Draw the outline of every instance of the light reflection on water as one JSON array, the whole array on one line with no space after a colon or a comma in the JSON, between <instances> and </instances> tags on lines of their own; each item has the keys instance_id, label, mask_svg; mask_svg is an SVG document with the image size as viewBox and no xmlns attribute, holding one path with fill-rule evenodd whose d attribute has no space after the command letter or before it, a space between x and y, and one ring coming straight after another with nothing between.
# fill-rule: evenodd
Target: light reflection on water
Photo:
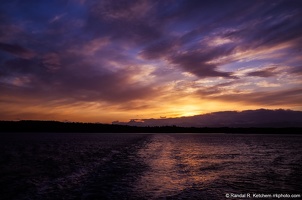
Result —
<instances>
[{"instance_id":1,"label":"light reflection on water","mask_svg":"<svg viewBox=\"0 0 302 200\"><path fill-rule=\"evenodd\" d=\"M138 186L137 190L145 193L149 196L156 198L160 196L164 196L182 190L186 187L186 176L176 171L177 167L176 168L177 163L174 158L173 151L175 148L175 140L173 137L166 135L155 135L147 146L139 151L139 155L149 168L142 176L137 185Z\"/></svg>"},{"instance_id":2,"label":"light reflection on water","mask_svg":"<svg viewBox=\"0 0 302 200\"><path fill-rule=\"evenodd\" d=\"M297 171L290 164L296 165L297 160L301 160L301 155L293 155L293 140L286 140L286 138L272 138L272 136L260 136L212 135L169 135L165 135L153 135L148 144L138 152L139 157L148 167L144 174L138 180L135 188L135 192L140 193L143 197L154 199L165 197L178 197L185 198L197 191L202 195L202 192L211 193L213 198L223 198L224 193L231 192L239 193L246 192L275 191L280 193L282 191L295 191L299 184L288 179ZM301 145L296 143L298 150L301 154Z\"/></svg>"}]
</instances>

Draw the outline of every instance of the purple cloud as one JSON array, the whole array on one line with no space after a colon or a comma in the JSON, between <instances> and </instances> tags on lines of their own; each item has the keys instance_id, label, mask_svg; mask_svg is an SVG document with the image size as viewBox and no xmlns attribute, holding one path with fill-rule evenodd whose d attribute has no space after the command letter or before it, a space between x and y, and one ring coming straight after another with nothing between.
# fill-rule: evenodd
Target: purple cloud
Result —
<instances>
[{"instance_id":1,"label":"purple cloud","mask_svg":"<svg viewBox=\"0 0 302 200\"><path fill-rule=\"evenodd\" d=\"M157 119L133 119L128 122L111 122L114 124L118 124L134 126L171 126L173 125L185 127L301 127L302 119L301 121L302 112L300 111L285 110L281 109L275 110L260 109L256 110L246 110L239 112L235 111L231 111L215 112L207 114L199 115L188 117L171 118Z\"/></svg>"},{"instance_id":2,"label":"purple cloud","mask_svg":"<svg viewBox=\"0 0 302 200\"><path fill-rule=\"evenodd\" d=\"M150 110L158 104L159 99L166 101L188 95L188 99L196 103L198 96L207 101L242 102L246 104L263 106L267 105L294 106L301 109L301 95L299 77L301 73L302 15L302 4L300 0L282 1L197 1L193 0L183 1L120 0L116 1L105 0L67 1L54 0L45 2L33 0L25 1L12 1L4 0L0 6L0 94L0 99L8 96L12 99L27 98L36 103L33 99L40 99L40 102L60 102L64 105L82 102L100 102L127 110L121 104L137 110ZM260 83L276 87L265 87L255 84L255 79ZM277 66L283 69L274 67L262 68L258 66ZM138 106L132 103L140 102ZM249 69L247 73L244 69Z\"/></svg>"},{"instance_id":3,"label":"purple cloud","mask_svg":"<svg viewBox=\"0 0 302 200\"><path fill-rule=\"evenodd\" d=\"M0 50L7 52L18 57L20 57L26 59L34 58L35 54L34 52L19 45L15 44L11 44L1 43L0 41Z\"/></svg>"},{"instance_id":4,"label":"purple cloud","mask_svg":"<svg viewBox=\"0 0 302 200\"><path fill-rule=\"evenodd\" d=\"M251 72L247 73L247 76L251 76L262 77L266 78L264 77L271 77L276 75L276 67L272 67L265 69Z\"/></svg>"}]
</instances>

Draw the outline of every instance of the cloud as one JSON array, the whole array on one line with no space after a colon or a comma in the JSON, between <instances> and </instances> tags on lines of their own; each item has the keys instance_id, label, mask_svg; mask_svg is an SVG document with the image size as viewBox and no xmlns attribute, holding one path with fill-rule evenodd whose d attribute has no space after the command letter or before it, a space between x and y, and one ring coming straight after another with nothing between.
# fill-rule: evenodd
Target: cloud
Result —
<instances>
[{"instance_id":1,"label":"cloud","mask_svg":"<svg viewBox=\"0 0 302 200\"><path fill-rule=\"evenodd\" d=\"M34 57L35 55L36 54L32 51L21 46L17 44L9 44L0 42L0 50L7 52L18 57L24 58L25 59L29 59Z\"/></svg>"},{"instance_id":2,"label":"cloud","mask_svg":"<svg viewBox=\"0 0 302 200\"><path fill-rule=\"evenodd\" d=\"M140 84L140 80L133 79L133 74L138 72L135 68L122 70L115 72L110 71L104 68L98 69L83 63L73 64L74 68L64 68L60 67L57 54L48 54L43 57L43 65L35 65L34 61L26 60L12 60L6 64L6 69L7 71L5 77L2 77L2 80L18 80L22 74L27 74L31 81L28 82L30 89L26 91L28 97L38 95L44 101L58 99L69 99L74 102L81 101L99 101L112 102L110 103L126 102L137 99L145 98L156 95L157 91L152 85L146 84ZM4 92L13 96L17 96L22 93L22 88L16 88L10 92L8 87L2 85L0 88ZM17 86L20 84L12 84ZM63 60L62 63L67 62ZM6 83L12 83L10 81ZM49 73L51 70L52 74Z\"/></svg>"},{"instance_id":3,"label":"cloud","mask_svg":"<svg viewBox=\"0 0 302 200\"><path fill-rule=\"evenodd\" d=\"M292 42L292 45L300 44L295 41L297 40L301 41L301 35L302 31L301 24L302 24L301 20L295 20L301 17L301 6L294 4L302 4L297 1L292 1L293 4L282 1L282 2L271 7L266 9L266 12L261 13L259 10L259 17L250 18L245 24L243 24L237 28L224 34L225 37L237 40L239 39L242 41L240 48L246 49L259 48L269 47L288 42ZM276 12L278 10L281 12ZM249 34L252 32L254 34ZM274 20L271 19L274 18Z\"/></svg>"},{"instance_id":4,"label":"cloud","mask_svg":"<svg viewBox=\"0 0 302 200\"><path fill-rule=\"evenodd\" d=\"M60 68L61 68L61 63L60 58L57 53L48 53L43 56L42 61L43 67L44 65L47 69L47 70L51 72L56 71Z\"/></svg>"},{"instance_id":5,"label":"cloud","mask_svg":"<svg viewBox=\"0 0 302 200\"><path fill-rule=\"evenodd\" d=\"M141 0L132 1L124 0L120 0L113 2L109 0L106 0L101 2L97 2L97 3L93 5L96 6L92 10L92 12L96 12L95 14L99 15L106 20L130 20L128 21L134 20L138 18L144 17L149 14L149 10L152 8L151 5L151 1Z\"/></svg>"},{"instance_id":6,"label":"cloud","mask_svg":"<svg viewBox=\"0 0 302 200\"><path fill-rule=\"evenodd\" d=\"M256 91L252 92L244 91L241 92L240 90L236 92L236 90L232 92L229 92L225 94L222 93L211 96L206 94L205 91L201 90L197 92L203 99L216 100L227 102L239 102L247 104L256 105L263 106L261 107L268 106L299 106L301 103L302 93L302 89L298 88L294 88L292 89L286 89L274 91L259 91L261 92Z\"/></svg>"},{"instance_id":7,"label":"cloud","mask_svg":"<svg viewBox=\"0 0 302 200\"><path fill-rule=\"evenodd\" d=\"M144 49L141 53L142 56L147 59L162 59L166 60L171 64L181 68L183 70L191 73L201 78L208 77L215 77L234 78L231 72L227 72L219 71L217 65L209 63L210 61L214 60L219 57L229 55L233 51L234 47L230 45L226 45L215 48L208 47L207 44L202 44L199 46L195 46L192 48L185 51L181 45L180 39L175 38L173 39L160 41L153 44Z\"/></svg>"},{"instance_id":8,"label":"cloud","mask_svg":"<svg viewBox=\"0 0 302 200\"><path fill-rule=\"evenodd\" d=\"M276 67L271 67L261 70L251 72L247 73L247 76L254 76L267 78L265 77L271 77L276 75Z\"/></svg>"},{"instance_id":9,"label":"cloud","mask_svg":"<svg viewBox=\"0 0 302 200\"><path fill-rule=\"evenodd\" d=\"M281 109L275 110L259 109L257 110L245 110L240 112L234 111L230 111L216 112L188 117L173 118L155 119L132 119L128 122L113 122L113 124L117 124L137 126L171 126L173 125L185 127L301 127L301 122L302 112L300 111L285 110Z\"/></svg>"},{"instance_id":10,"label":"cloud","mask_svg":"<svg viewBox=\"0 0 302 200\"><path fill-rule=\"evenodd\" d=\"M181 54L176 56L172 57L172 63L175 64L179 65L185 71L190 72L199 77L216 77L233 78L231 72L225 72L219 71L218 72L217 67L218 66L211 64L206 63L211 60L215 57L215 53L218 53L220 51L214 51L210 52L193 52Z\"/></svg>"},{"instance_id":11,"label":"cloud","mask_svg":"<svg viewBox=\"0 0 302 200\"><path fill-rule=\"evenodd\" d=\"M23 33L22 27L10 20L6 15L2 14L0 14L0 19L1 17L0 24L0 41L2 42L6 42L11 40L15 38L19 35Z\"/></svg>"},{"instance_id":12,"label":"cloud","mask_svg":"<svg viewBox=\"0 0 302 200\"><path fill-rule=\"evenodd\" d=\"M49 23L53 23L59 20L65 16L66 14L67 13L62 13L64 14L56 15L49 21Z\"/></svg>"},{"instance_id":13,"label":"cloud","mask_svg":"<svg viewBox=\"0 0 302 200\"><path fill-rule=\"evenodd\" d=\"M215 82L207 86L197 87L195 91L195 94L199 96L200 98L205 99L211 99L220 100L219 97L226 95L234 94L239 95L246 93L247 93L247 89L244 89L246 90L239 88L245 85L244 81L243 81L239 79L235 79L237 80L218 83L218 84ZM235 98L234 101L236 101Z\"/></svg>"},{"instance_id":14,"label":"cloud","mask_svg":"<svg viewBox=\"0 0 302 200\"><path fill-rule=\"evenodd\" d=\"M95 0L55 1L43 2L30 0L26 3L19 1L4 1L0 8L0 87L1 93L0 98L6 95L13 99L21 98L29 99L36 104L46 105L50 101L62 106L66 104L76 106L81 103L100 103L110 108L127 112L131 110L156 110L151 113L158 113L171 105L177 107L183 104L172 104L177 99L187 95L187 100L200 99L193 103L182 99L182 103L197 107L204 101L237 102L248 105L264 105L297 106L299 97L301 60L300 52L302 41L302 10L301 1L231 1L160 1L142 0L132 1L124 0L112 1L108 0L100 1Z\"/></svg>"},{"instance_id":15,"label":"cloud","mask_svg":"<svg viewBox=\"0 0 302 200\"><path fill-rule=\"evenodd\" d=\"M267 81L261 81L255 84L258 85L260 87L265 87L263 88L268 87L280 87L281 85L282 84L275 83L271 83Z\"/></svg>"},{"instance_id":16,"label":"cloud","mask_svg":"<svg viewBox=\"0 0 302 200\"><path fill-rule=\"evenodd\" d=\"M157 21L153 21L152 4L151 1L140 0L138 1L129 1L125 0L113 1L105 0L107 1L91 1L89 9L88 16L86 23L87 30L99 36L110 35L112 39L124 41L128 43L139 44L146 43L161 37L162 33L161 27L161 23Z\"/></svg>"},{"instance_id":17,"label":"cloud","mask_svg":"<svg viewBox=\"0 0 302 200\"><path fill-rule=\"evenodd\" d=\"M243 52L251 51L257 48L263 51L274 46L290 41L292 45L299 44L295 41L300 38L301 22L294 19L300 15L298 10L291 5L286 7L281 14L277 15L274 13L276 9L280 9L284 5L282 1L280 5L276 4L273 9L269 8L263 13L259 11L260 5L254 6L247 3L240 4L242 10L226 6L228 10L221 15L219 14L209 21L203 20L200 27L196 26L193 30L169 40L162 38L146 47L142 52L143 57L147 59L157 59L166 60L185 71L192 73L201 78L208 77L221 77L228 78L232 77L232 73L219 70L219 66L235 61L239 58L238 55L241 54L246 57L250 57L250 55ZM181 16L174 16L175 20L179 22L185 19L194 21L193 16L197 18L204 15L196 12L196 7L202 6L215 10L214 4L207 2L203 2L202 5L190 2L175 8L174 12L177 13L177 9L181 9ZM232 11L241 13L241 15L226 15ZM230 28L226 25L222 25L221 19L230 23ZM266 74L258 72L253 75L269 76L268 71ZM254 11L259 13L262 19L252 15ZM275 22L271 23L271 16L276 16ZM237 25L231 23L237 21ZM202 37L205 34L211 36ZM293 8L296 12L291 12ZM165 23L165 19L162 19L163 23ZM243 10L247 12L240 12ZM280 38L280 32L282 35Z\"/></svg>"},{"instance_id":18,"label":"cloud","mask_svg":"<svg viewBox=\"0 0 302 200\"><path fill-rule=\"evenodd\" d=\"M162 58L164 59L171 54L174 54L174 52L177 52L178 48L179 48L177 42L177 38L172 38L174 39L165 39L157 41L150 45L145 48L140 54L141 54L143 58L148 59L158 59Z\"/></svg>"},{"instance_id":19,"label":"cloud","mask_svg":"<svg viewBox=\"0 0 302 200\"><path fill-rule=\"evenodd\" d=\"M294 74L302 75L302 66L297 66L299 67L293 67L291 71L290 72Z\"/></svg>"},{"instance_id":20,"label":"cloud","mask_svg":"<svg viewBox=\"0 0 302 200\"><path fill-rule=\"evenodd\" d=\"M20 58L16 58L14 59L6 60L3 64L1 68L0 67L0 72L4 75L9 76L17 74L40 74L43 70L39 64L39 61L35 59L28 59Z\"/></svg>"},{"instance_id":21,"label":"cloud","mask_svg":"<svg viewBox=\"0 0 302 200\"><path fill-rule=\"evenodd\" d=\"M99 38L95 38L82 44L76 44L76 45L71 47L68 51L75 54L82 56L91 56L95 55L98 51L100 51L106 47L108 44L109 46L110 40L109 41L108 37L101 37ZM108 48L104 50L107 51L108 49Z\"/></svg>"}]
</instances>

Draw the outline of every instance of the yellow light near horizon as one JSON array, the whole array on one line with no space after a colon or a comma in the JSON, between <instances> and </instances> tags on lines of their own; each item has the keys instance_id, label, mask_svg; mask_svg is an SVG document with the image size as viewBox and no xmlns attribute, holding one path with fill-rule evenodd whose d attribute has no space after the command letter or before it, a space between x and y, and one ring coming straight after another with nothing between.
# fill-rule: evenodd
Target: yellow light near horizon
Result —
<instances>
[{"instance_id":1,"label":"yellow light near horizon","mask_svg":"<svg viewBox=\"0 0 302 200\"><path fill-rule=\"evenodd\" d=\"M181 112L181 116L192 116L196 115L201 114L201 111L199 106L195 105L185 105L181 107L178 111L180 114Z\"/></svg>"},{"instance_id":2,"label":"yellow light near horizon","mask_svg":"<svg viewBox=\"0 0 302 200\"><path fill-rule=\"evenodd\" d=\"M187 117L221 111L238 111L263 108L264 107L268 109L276 109L281 108L277 105L265 106L243 102L235 102L203 99L199 96L178 94L164 96L151 99L134 101L122 104L112 104L104 102L82 102L68 103L68 101L56 102L49 102L45 104L29 100L22 104L3 103L0 107L3 115L0 116L0 120L14 120L21 119L25 120L30 119L66 121L91 122L110 123L116 121L127 122L132 119L146 119L155 118L153 119L168 118ZM292 109L292 107L282 107L288 109Z\"/></svg>"}]
</instances>

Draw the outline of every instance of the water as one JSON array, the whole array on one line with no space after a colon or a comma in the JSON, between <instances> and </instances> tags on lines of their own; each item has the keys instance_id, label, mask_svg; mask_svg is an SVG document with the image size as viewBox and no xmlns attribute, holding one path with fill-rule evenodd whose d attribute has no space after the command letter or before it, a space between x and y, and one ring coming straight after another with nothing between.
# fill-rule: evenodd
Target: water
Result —
<instances>
[{"instance_id":1,"label":"water","mask_svg":"<svg viewBox=\"0 0 302 200\"><path fill-rule=\"evenodd\" d=\"M16 133L12 134L1 134L0 151L0 199L225 199L226 194L244 194L248 193L267 194L302 194L301 188L302 182L302 137L293 135L255 135L211 134L132 134L38 133Z\"/></svg>"}]
</instances>

